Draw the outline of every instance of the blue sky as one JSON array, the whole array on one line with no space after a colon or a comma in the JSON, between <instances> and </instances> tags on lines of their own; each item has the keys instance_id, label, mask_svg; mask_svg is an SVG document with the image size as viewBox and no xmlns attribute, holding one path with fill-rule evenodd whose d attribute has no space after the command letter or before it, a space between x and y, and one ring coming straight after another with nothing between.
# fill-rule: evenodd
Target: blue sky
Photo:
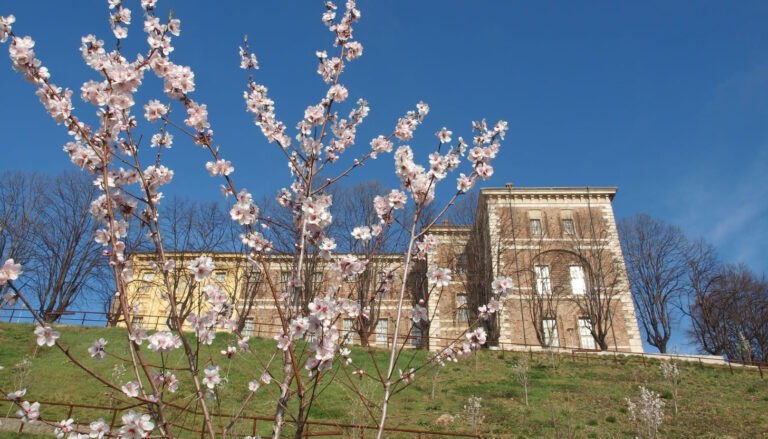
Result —
<instances>
[{"instance_id":1,"label":"blue sky","mask_svg":"<svg viewBox=\"0 0 768 439\"><path fill-rule=\"evenodd\" d=\"M469 137L472 119L508 120L510 130L488 186L500 186L510 181L519 186L619 186L614 205L618 219L641 211L682 227L690 237L703 237L717 246L724 261L745 263L758 272L768 272L768 31L768 3L760 1L726 2L650 2L386 1L361 0L362 16L354 35L364 45L364 57L348 65L342 81L349 89L351 98L367 98L372 111L358 137L358 145L366 150L370 137L391 131L397 119L422 99L433 109L412 144L422 162L436 144L433 134L443 126ZM302 117L305 106L316 103L326 90L316 70L315 50L329 49L330 34L321 23L322 2L231 1L217 2L159 0L161 12L173 7L182 24L182 36L175 39L174 62L191 66L196 74L198 100L208 104L212 124L223 154L234 162L236 180L258 194L270 194L289 183L288 168L243 110L244 72L238 68L237 49L246 33L262 67L256 80L268 86L279 116L290 128ZM0 5L0 15L16 14L15 32L37 39L36 52L59 85L77 90L86 79L98 79L83 64L78 52L80 37L90 32L110 42L106 2L5 0ZM44 112L29 86L12 70L8 60L0 63L0 125L4 154L0 170L15 169L56 173L71 166L60 148L69 138ZM209 178L203 166L208 157L179 136L167 159L177 174L171 192L213 199L218 195L218 182ZM368 164L359 179L376 178L393 187L397 185L389 158ZM133 54L143 49L138 6L130 3L135 19L125 54ZM76 100L76 113L87 118L93 116L93 108ZM146 82L156 95L157 82Z\"/></svg>"}]
</instances>

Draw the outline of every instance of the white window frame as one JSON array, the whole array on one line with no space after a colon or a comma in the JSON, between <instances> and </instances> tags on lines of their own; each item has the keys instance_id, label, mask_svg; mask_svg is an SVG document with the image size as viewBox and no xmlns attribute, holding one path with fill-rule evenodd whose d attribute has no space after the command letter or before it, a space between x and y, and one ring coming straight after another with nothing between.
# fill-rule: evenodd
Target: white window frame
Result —
<instances>
[{"instance_id":1,"label":"white window frame","mask_svg":"<svg viewBox=\"0 0 768 439\"><path fill-rule=\"evenodd\" d=\"M466 293L462 294L456 294L456 310L457 308L456 318L457 322L469 322L469 317L467 301L467 294Z\"/></svg>"},{"instance_id":2,"label":"white window frame","mask_svg":"<svg viewBox=\"0 0 768 439\"><path fill-rule=\"evenodd\" d=\"M542 329L544 336L544 343L546 347L560 347L560 343L558 329L557 320L554 318L543 318L542 321Z\"/></svg>"},{"instance_id":3,"label":"white window frame","mask_svg":"<svg viewBox=\"0 0 768 439\"><path fill-rule=\"evenodd\" d=\"M542 236L543 234L543 227L542 220L539 218L530 218L529 220L530 234L532 236Z\"/></svg>"},{"instance_id":4,"label":"white window frame","mask_svg":"<svg viewBox=\"0 0 768 439\"><path fill-rule=\"evenodd\" d=\"M580 344L582 349L596 349L596 344L594 338L591 333L592 324L591 323L591 319L587 317L580 317L578 320L578 328L580 339Z\"/></svg>"},{"instance_id":5,"label":"white window frame","mask_svg":"<svg viewBox=\"0 0 768 439\"><path fill-rule=\"evenodd\" d=\"M389 327L387 319L379 319L376 324L374 344L378 346L388 346L388 327Z\"/></svg>"},{"instance_id":6,"label":"white window frame","mask_svg":"<svg viewBox=\"0 0 768 439\"><path fill-rule=\"evenodd\" d=\"M546 265L535 265L536 285L538 295L546 295L548 296L552 294L552 283L551 278L550 267Z\"/></svg>"},{"instance_id":7,"label":"white window frame","mask_svg":"<svg viewBox=\"0 0 768 439\"><path fill-rule=\"evenodd\" d=\"M421 323L413 323L412 321L412 325L410 334L411 340L411 344L415 347L419 347L422 342L423 331L422 333Z\"/></svg>"},{"instance_id":8,"label":"white window frame","mask_svg":"<svg viewBox=\"0 0 768 439\"><path fill-rule=\"evenodd\" d=\"M226 280L226 271L216 271L214 275L215 282L220 283L224 283Z\"/></svg>"},{"instance_id":9,"label":"white window frame","mask_svg":"<svg viewBox=\"0 0 768 439\"><path fill-rule=\"evenodd\" d=\"M253 317L247 317L244 321L243 330L242 328L241 335L244 336L253 336L255 327L255 321Z\"/></svg>"},{"instance_id":10,"label":"white window frame","mask_svg":"<svg viewBox=\"0 0 768 439\"><path fill-rule=\"evenodd\" d=\"M573 218L562 218L561 220L562 230L564 235L571 236L575 235L575 226Z\"/></svg>"},{"instance_id":11,"label":"white window frame","mask_svg":"<svg viewBox=\"0 0 768 439\"><path fill-rule=\"evenodd\" d=\"M569 271L572 293L575 295L582 295L586 294L586 285L584 272L584 268L580 265L569 265Z\"/></svg>"},{"instance_id":12,"label":"white window frame","mask_svg":"<svg viewBox=\"0 0 768 439\"><path fill-rule=\"evenodd\" d=\"M292 294L293 292L290 287L293 276L292 271L280 271L280 277L281 289L284 294Z\"/></svg>"}]
</instances>

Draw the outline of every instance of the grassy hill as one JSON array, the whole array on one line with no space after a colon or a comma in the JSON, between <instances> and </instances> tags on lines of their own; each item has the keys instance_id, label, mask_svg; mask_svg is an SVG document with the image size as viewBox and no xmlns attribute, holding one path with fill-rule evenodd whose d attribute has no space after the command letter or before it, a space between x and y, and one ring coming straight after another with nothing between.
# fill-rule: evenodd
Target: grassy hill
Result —
<instances>
[{"instance_id":1,"label":"grassy hill","mask_svg":"<svg viewBox=\"0 0 768 439\"><path fill-rule=\"evenodd\" d=\"M679 414L674 415L671 389L663 378L658 362L638 357L536 354L490 351L483 351L456 364L417 374L417 381L396 396L388 426L472 433L473 429L461 416L470 396L482 397L480 415L484 417L478 432L484 437L515 438L536 437L635 437L635 430L627 414L625 397L638 398L641 384L663 395L667 402L661 437L765 437L768 430L768 380L763 380L757 370L680 362ZM0 323L0 389L7 392L26 386L29 401L73 402L108 407L125 406L122 394L116 395L71 364L56 348L37 348L32 325ZM122 358L127 358L125 335L119 328L61 327L61 341L90 367L108 378L118 375L120 382L130 381L131 374ZM245 398L248 382L273 351L274 340L254 340L252 344L262 355L250 355L229 365L219 352L234 341L230 334L220 334L213 346L206 346L200 352L201 359L215 357L228 381L219 390L216 406L222 414L231 414ZM374 424L370 412L376 412L375 404L362 404L345 382L360 379L336 364L334 383L318 388L320 396L312 408L312 420ZM273 383L262 390L248 407L248 415L271 416L278 387ZM513 368L523 355L530 359L529 405L525 406L523 389L514 377ZM109 356L100 363L86 355L87 349L96 338L106 338ZM112 416L107 410L75 409L71 416L83 422ZM372 361L364 350L353 351L354 367L374 371ZM46 419L57 420L67 417L68 407L44 406L41 412ZM416 366L427 353L409 350L399 364L403 369ZM374 399L381 390L372 379L358 381L360 392ZM189 405L190 389L183 386L174 396L176 404ZM438 425L435 420L445 414L457 416L449 425ZM0 416L15 412L6 400L0 403ZM256 425L257 432L267 434L269 423L261 422ZM174 358L170 366L181 365L182 358ZM384 351L376 359L384 365ZM159 358L149 355L150 361L159 362Z\"/></svg>"}]
</instances>

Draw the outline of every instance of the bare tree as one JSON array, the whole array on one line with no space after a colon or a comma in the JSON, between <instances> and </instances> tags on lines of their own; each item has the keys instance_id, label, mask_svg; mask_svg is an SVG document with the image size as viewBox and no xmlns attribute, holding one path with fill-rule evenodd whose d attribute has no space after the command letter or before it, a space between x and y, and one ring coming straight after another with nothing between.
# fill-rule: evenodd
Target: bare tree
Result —
<instances>
[{"instance_id":1,"label":"bare tree","mask_svg":"<svg viewBox=\"0 0 768 439\"><path fill-rule=\"evenodd\" d=\"M715 248L710 244L701 239L693 242L689 247L687 256L689 288L687 296L687 305L681 308L682 312L690 318L692 327L689 333L690 338L697 342L702 352L712 352L718 350L711 343L715 339L706 335L711 327L710 322L712 317L708 315L709 311L708 307L700 308L700 304L705 304L710 300L706 297L711 293L715 282L720 276L721 266Z\"/></svg>"},{"instance_id":2,"label":"bare tree","mask_svg":"<svg viewBox=\"0 0 768 439\"><path fill-rule=\"evenodd\" d=\"M674 312L679 309L680 299L684 296L689 278L688 243L681 229L644 214L640 214L623 220L619 224L619 232L622 249L626 260L628 276L636 311L648 343L663 353L667 352L667 344L672 334L672 327L679 313Z\"/></svg>"},{"instance_id":3,"label":"bare tree","mask_svg":"<svg viewBox=\"0 0 768 439\"><path fill-rule=\"evenodd\" d=\"M26 266L30 262L34 248L34 224L38 221L39 213L43 207L43 199L38 195L43 192L44 182L42 177L36 174L5 171L0 176L0 256L6 259L10 258ZM19 287L24 288L29 277L23 277L18 280ZM0 297L7 293L8 284L0 286Z\"/></svg>"},{"instance_id":4,"label":"bare tree","mask_svg":"<svg viewBox=\"0 0 768 439\"><path fill-rule=\"evenodd\" d=\"M32 195L40 199L40 208L27 226L32 229L32 234L25 237L33 242L27 271L31 274L28 288L36 294L39 315L49 322L57 321L81 297L91 297L98 292L111 289L109 285L110 275L106 258L102 256L101 245L95 242L97 226L89 212L93 200L97 192L89 178L78 172L67 172L55 178L42 177L44 190Z\"/></svg>"},{"instance_id":5,"label":"bare tree","mask_svg":"<svg viewBox=\"0 0 768 439\"><path fill-rule=\"evenodd\" d=\"M768 281L764 275L759 277L743 265L725 265L712 280L708 289L697 295L691 311L691 316L694 321L693 334L706 352L717 355L726 355L729 359L750 362L756 361L763 362L768 359L768 328L765 324L768 318Z\"/></svg>"}]
</instances>

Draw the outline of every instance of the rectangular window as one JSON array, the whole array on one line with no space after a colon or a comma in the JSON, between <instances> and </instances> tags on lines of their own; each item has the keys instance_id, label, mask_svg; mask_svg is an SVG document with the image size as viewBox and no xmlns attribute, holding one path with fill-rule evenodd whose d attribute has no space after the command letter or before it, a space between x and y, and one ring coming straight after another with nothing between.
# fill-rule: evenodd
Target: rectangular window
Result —
<instances>
[{"instance_id":1,"label":"rectangular window","mask_svg":"<svg viewBox=\"0 0 768 439\"><path fill-rule=\"evenodd\" d=\"M464 292L464 294L457 294L456 299L457 314L456 314L458 322L468 322L469 318L467 300L467 296Z\"/></svg>"},{"instance_id":2,"label":"rectangular window","mask_svg":"<svg viewBox=\"0 0 768 439\"><path fill-rule=\"evenodd\" d=\"M254 332L255 323L253 317L249 317L244 320L244 325L242 330L241 333L242 336L252 336Z\"/></svg>"},{"instance_id":3,"label":"rectangular window","mask_svg":"<svg viewBox=\"0 0 768 439\"><path fill-rule=\"evenodd\" d=\"M563 218L562 221L562 227L563 233L564 235L568 235L570 236L575 234L575 230L574 223L572 218Z\"/></svg>"},{"instance_id":4,"label":"rectangular window","mask_svg":"<svg viewBox=\"0 0 768 439\"><path fill-rule=\"evenodd\" d=\"M343 326L342 337L344 337L346 344L356 344L356 332L354 328L355 319L349 318L345 318L343 321Z\"/></svg>"},{"instance_id":5,"label":"rectangular window","mask_svg":"<svg viewBox=\"0 0 768 439\"><path fill-rule=\"evenodd\" d=\"M457 276L458 275L463 274L467 272L467 257L466 253L461 253L456 256L455 272Z\"/></svg>"},{"instance_id":6,"label":"rectangular window","mask_svg":"<svg viewBox=\"0 0 768 439\"><path fill-rule=\"evenodd\" d=\"M259 271L251 271L249 275L248 281L252 284L256 284L260 282L261 280L261 272Z\"/></svg>"},{"instance_id":7,"label":"rectangular window","mask_svg":"<svg viewBox=\"0 0 768 439\"><path fill-rule=\"evenodd\" d=\"M376 325L375 338L375 344L379 346L387 346L388 336L388 320L384 319L379 319Z\"/></svg>"},{"instance_id":8,"label":"rectangular window","mask_svg":"<svg viewBox=\"0 0 768 439\"><path fill-rule=\"evenodd\" d=\"M583 266L571 266L569 267L572 292L575 295L584 295L586 292L586 287Z\"/></svg>"},{"instance_id":9,"label":"rectangular window","mask_svg":"<svg viewBox=\"0 0 768 439\"><path fill-rule=\"evenodd\" d=\"M139 286L137 292L138 294L147 293L151 288L151 284L154 278L155 274L156 273L149 271L142 273L141 278L142 282Z\"/></svg>"},{"instance_id":10,"label":"rectangular window","mask_svg":"<svg viewBox=\"0 0 768 439\"><path fill-rule=\"evenodd\" d=\"M529 220L530 228L530 232L531 236L541 236L543 232L541 219L531 219Z\"/></svg>"},{"instance_id":11,"label":"rectangular window","mask_svg":"<svg viewBox=\"0 0 768 439\"><path fill-rule=\"evenodd\" d=\"M551 295L552 292L551 287L551 282L550 271L549 266L535 266L536 282L537 291L539 295Z\"/></svg>"},{"instance_id":12,"label":"rectangular window","mask_svg":"<svg viewBox=\"0 0 768 439\"><path fill-rule=\"evenodd\" d=\"M134 330L138 329L139 328L143 328L143 322L144 318L140 316L136 317L135 316L132 320L132 325Z\"/></svg>"},{"instance_id":13,"label":"rectangular window","mask_svg":"<svg viewBox=\"0 0 768 439\"><path fill-rule=\"evenodd\" d=\"M591 333L592 327L590 319L586 317L578 318L578 323L581 346L584 349L596 349L595 340Z\"/></svg>"},{"instance_id":14,"label":"rectangular window","mask_svg":"<svg viewBox=\"0 0 768 439\"><path fill-rule=\"evenodd\" d=\"M282 291L285 294L290 294L294 292L291 287L292 281L292 273L289 271L282 271L280 275L280 279Z\"/></svg>"},{"instance_id":15,"label":"rectangular window","mask_svg":"<svg viewBox=\"0 0 768 439\"><path fill-rule=\"evenodd\" d=\"M546 318L542 320L542 326L544 338L544 342L545 346L550 347L560 347L558 332L557 323L556 319L552 318Z\"/></svg>"},{"instance_id":16,"label":"rectangular window","mask_svg":"<svg viewBox=\"0 0 768 439\"><path fill-rule=\"evenodd\" d=\"M215 282L220 283L221 283L225 282L226 276L226 272L224 271L218 271L216 272L215 273Z\"/></svg>"},{"instance_id":17,"label":"rectangular window","mask_svg":"<svg viewBox=\"0 0 768 439\"><path fill-rule=\"evenodd\" d=\"M422 329L420 323L413 323L411 329L410 337L412 345L416 347L421 346L422 340Z\"/></svg>"},{"instance_id":18,"label":"rectangular window","mask_svg":"<svg viewBox=\"0 0 768 439\"><path fill-rule=\"evenodd\" d=\"M323 272L313 272L312 275L312 281L314 285L318 285L322 283L324 279L324 277Z\"/></svg>"}]
</instances>

